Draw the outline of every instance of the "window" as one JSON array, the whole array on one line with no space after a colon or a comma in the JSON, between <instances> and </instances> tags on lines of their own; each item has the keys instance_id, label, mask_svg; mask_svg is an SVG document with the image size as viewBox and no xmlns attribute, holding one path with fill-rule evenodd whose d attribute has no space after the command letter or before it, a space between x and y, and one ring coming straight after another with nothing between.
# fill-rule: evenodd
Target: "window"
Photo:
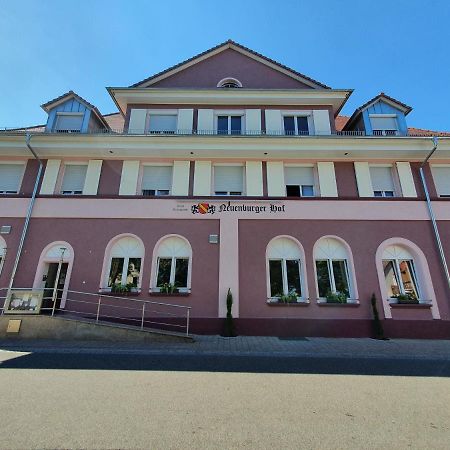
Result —
<instances>
[{"instance_id":1,"label":"window","mask_svg":"<svg viewBox=\"0 0 450 450\"><path fill-rule=\"evenodd\" d=\"M148 114L147 117L146 129L148 133L153 134L175 134L177 127L177 114Z\"/></svg>"},{"instance_id":2,"label":"window","mask_svg":"<svg viewBox=\"0 0 450 450\"><path fill-rule=\"evenodd\" d=\"M64 167L64 172L61 187L61 194L66 195L82 195L86 177L87 169L87 164L66 164Z\"/></svg>"},{"instance_id":3,"label":"window","mask_svg":"<svg viewBox=\"0 0 450 450\"><path fill-rule=\"evenodd\" d=\"M450 197L450 166L446 166L433 165L431 168L433 179L436 187L437 193L440 197Z\"/></svg>"},{"instance_id":4,"label":"window","mask_svg":"<svg viewBox=\"0 0 450 450\"><path fill-rule=\"evenodd\" d=\"M243 195L244 187L244 170L243 166L214 166L214 195L232 196L236 195L237 196Z\"/></svg>"},{"instance_id":5,"label":"window","mask_svg":"<svg viewBox=\"0 0 450 450\"><path fill-rule=\"evenodd\" d=\"M298 116L295 115L291 116L286 115L283 117L284 127L284 133L287 135L309 135L309 123L308 116L304 115Z\"/></svg>"},{"instance_id":6,"label":"window","mask_svg":"<svg viewBox=\"0 0 450 450\"><path fill-rule=\"evenodd\" d=\"M143 166L142 181L141 185L142 195L147 196L161 196L170 195L172 183L172 166L148 166Z\"/></svg>"},{"instance_id":7,"label":"window","mask_svg":"<svg viewBox=\"0 0 450 450\"><path fill-rule=\"evenodd\" d=\"M217 134L236 135L240 135L242 132L242 115L217 115Z\"/></svg>"},{"instance_id":8,"label":"window","mask_svg":"<svg viewBox=\"0 0 450 450\"><path fill-rule=\"evenodd\" d=\"M282 237L274 239L270 242L267 249L268 269L269 291L269 298L278 298L289 295L299 297L303 297L301 270L301 264L302 254L300 248L294 240L286 237Z\"/></svg>"},{"instance_id":9,"label":"window","mask_svg":"<svg viewBox=\"0 0 450 450\"><path fill-rule=\"evenodd\" d=\"M108 290L114 290L115 286L127 285L135 290L140 288L141 269L142 259L144 255L144 249L142 243L136 238L131 236L127 236L119 239L113 244L109 252L109 267L107 279L107 286Z\"/></svg>"},{"instance_id":10,"label":"window","mask_svg":"<svg viewBox=\"0 0 450 450\"><path fill-rule=\"evenodd\" d=\"M396 297L400 295L405 295L412 299L417 300L420 298L416 272L412 255L404 248L400 246L390 246L383 251L383 270L387 292L389 298Z\"/></svg>"},{"instance_id":11,"label":"window","mask_svg":"<svg viewBox=\"0 0 450 450\"><path fill-rule=\"evenodd\" d=\"M242 87L242 83L238 80L234 78L225 78L221 80L220 80L216 87L225 88L240 88Z\"/></svg>"},{"instance_id":12,"label":"window","mask_svg":"<svg viewBox=\"0 0 450 450\"><path fill-rule=\"evenodd\" d=\"M370 115L370 120L372 128L373 135L384 136L394 136L398 134L398 127L396 115Z\"/></svg>"},{"instance_id":13,"label":"window","mask_svg":"<svg viewBox=\"0 0 450 450\"><path fill-rule=\"evenodd\" d=\"M162 240L158 246L156 254L156 270L153 287L155 291L159 291L168 285L170 285L182 292L188 292L190 288L191 250L189 243L180 237L175 236L171 236Z\"/></svg>"},{"instance_id":14,"label":"window","mask_svg":"<svg viewBox=\"0 0 450 450\"><path fill-rule=\"evenodd\" d=\"M285 167L285 175L286 193L287 197L311 197L315 195L314 167Z\"/></svg>"},{"instance_id":15,"label":"window","mask_svg":"<svg viewBox=\"0 0 450 450\"><path fill-rule=\"evenodd\" d=\"M63 113L57 112L56 120L55 124L54 131L59 132L71 133L72 132L80 132L81 130L84 117L84 113Z\"/></svg>"},{"instance_id":16,"label":"window","mask_svg":"<svg viewBox=\"0 0 450 450\"><path fill-rule=\"evenodd\" d=\"M316 244L314 250L314 254L317 282L317 290L319 298L326 298L329 294L336 293L344 293L349 299L353 293L352 287L350 281L349 273L348 252L344 245L338 240L334 238L322 238Z\"/></svg>"},{"instance_id":17,"label":"window","mask_svg":"<svg viewBox=\"0 0 450 450\"><path fill-rule=\"evenodd\" d=\"M6 256L7 248L5 240L1 237L0 238L0 275L1 275Z\"/></svg>"},{"instance_id":18,"label":"window","mask_svg":"<svg viewBox=\"0 0 450 450\"><path fill-rule=\"evenodd\" d=\"M0 194L17 194L19 191L22 178L24 173L25 165L23 164L18 164L0 163Z\"/></svg>"},{"instance_id":19,"label":"window","mask_svg":"<svg viewBox=\"0 0 450 450\"><path fill-rule=\"evenodd\" d=\"M375 197L395 197L395 191L393 177L392 166L369 166L370 173L372 186L374 193Z\"/></svg>"}]
</instances>

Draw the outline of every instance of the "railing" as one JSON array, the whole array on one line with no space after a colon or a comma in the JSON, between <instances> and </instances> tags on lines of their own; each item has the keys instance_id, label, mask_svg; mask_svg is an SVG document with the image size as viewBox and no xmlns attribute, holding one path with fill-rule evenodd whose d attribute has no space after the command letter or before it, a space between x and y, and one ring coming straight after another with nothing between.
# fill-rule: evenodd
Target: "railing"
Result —
<instances>
[{"instance_id":1,"label":"railing","mask_svg":"<svg viewBox=\"0 0 450 450\"><path fill-rule=\"evenodd\" d=\"M382 132L377 131L369 135L364 131L355 130L351 131L337 131L329 133L313 132L301 132L298 134L285 133L283 130L267 131L256 130L234 131L230 133L224 133L217 130L202 130L182 129L171 131L154 132L130 129L126 130L120 129L96 129L81 133L77 131L47 131L44 126L30 129L22 128L0 128L0 134L22 135L28 133L35 134L58 135L62 134L81 135L123 135L146 136L171 137L174 136L200 136L233 137L278 137L289 138L318 137L381 137L385 138L402 137L428 137L432 135L450 137L448 133L444 132L439 133L423 134L411 132L406 133L394 132Z\"/></svg>"},{"instance_id":2,"label":"railing","mask_svg":"<svg viewBox=\"0 0 450 450\"><path fill-rule=\"evenodd\" d=\"M43 296L42 306L39 311L53 316L57 314L73 315L90 320L94 323L104 322L117 323L133 326L142 330L148 328L165 330L180 331L189 337L190 317L191 306L172 304L112 295L90 293L72 290L14 288L13 291L52 291L52 295ZM4 308L7 295L7 288L0 289L1 314L5 314ZM63 308L57 305L60 301L65 303ZM57 299L60 295L62 300Z\"/></svg>"}]
</instances>

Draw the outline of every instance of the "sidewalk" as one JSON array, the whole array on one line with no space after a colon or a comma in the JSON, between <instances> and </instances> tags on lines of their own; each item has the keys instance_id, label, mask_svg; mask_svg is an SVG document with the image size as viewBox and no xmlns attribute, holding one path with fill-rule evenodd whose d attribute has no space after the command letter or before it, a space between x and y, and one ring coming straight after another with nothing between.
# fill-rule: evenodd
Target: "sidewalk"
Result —
<instances>
[{"instance_id":1,"label":"sidewalk","mask_svg":"<svg viewBox=\"0 0 450 450\"><path fill-rule=\"evenodd\" d=\"M421 340L397 339L381 341L365 338L305 338L281 339L277 337L242 336L234 338L226 338L218 336L200 336L194 336L195 341L191 343L160 343L138 344L115 342L91 341L60 341L38 340L34 341L14 340L0 340L0 351L43 353L100 354L184 355L262 356L283 357L323 357L346 358L376 358L399 359L450 360L450 340Z\"/></svg>"}]
</instances>

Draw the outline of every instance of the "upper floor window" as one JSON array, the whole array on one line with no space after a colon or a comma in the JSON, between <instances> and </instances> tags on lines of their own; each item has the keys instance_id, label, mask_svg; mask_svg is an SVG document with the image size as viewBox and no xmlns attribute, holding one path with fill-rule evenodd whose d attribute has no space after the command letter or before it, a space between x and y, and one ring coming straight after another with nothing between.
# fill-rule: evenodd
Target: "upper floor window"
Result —
<instances>
[{"instance_id":1,"label":"upper floor window","mask_svg":"<svg viewBox=\"0 0 450 450\"><path fill-rule=\"evenodd\" d=\"M146 132L152 134L175 134L177 127L177 114L173 113L161 114L163 113L152 113L148 112L146 120Z\"/></svg>"},{"instance_id":2,"label":"upper floor window","mask_svg":"<svg viewBox=\"0 0 450 450\"><path fill-rule=\"evenodd\" d=\"M242 83L238 80L234 78L228 77L230 78L225 78L219 81L219 82L217 85L217 87L224 88L240 88L242 87Z\"/></svg>"},{"instance_id":3,"label":"upper floor window","mask_svg":"<svg viewBox=\"0 0 450 450\"><path fill-rule=\"evenodd\" d=\"M310 166L298 167L291 167L289 166L284 169L285 173L286 197L311 197L316 195L314 167Z\"/></svg>"},{"instance_id":4,"label":"upper floor window","mask_svg":"<svg viewBox=\"0 0 450 450\"><path fill-rule=\"evenodd\" d=\"M370 114L370 119L373 135L384 136L394 136L398 134L398 126L397 119L396 115L386 114L382 114L374 115Z\"/></svg>"},{"instance_id":5,"label":"upper floor window","mask_svg":"<svg viewBox=\"0 0 450 450\"><path fill-rule=\"evenodd\" d=\"M172 166L156 166L144 165L142 172L141 193L145 196L163 196L171 194L172 180Z\"/></svg>"},{"instance_id":6,"label":"upper floor window","mask_svg":"<svg viewBox=\"0 0 450 450\"><path fill-rule=\"evenodd\" d=\"M395 189L392 166L384 166L372 165L369 166L371 181L372 186L375 197L395 197Z\"/></svg>"},{"instance_id":7,"label":"upper floor window","mask_svg":"<svg viewBox=\"0 0 450 450\"><path fill-rule=\"evenodd\" d=\"M61 132L80 132L81 130L84 117L84 113L75 113L61 112L57 112L54 129L54 131Z\"/></svg>"},{"instance_id":8,"label":"upper floor window","mask_svg":"<svg viewBox=\"0 0 450 450\"><path fill-rule=\"evenodd\" d=\"M283 118L284 131L285 135L310 135L310 129L309 116L305 115L284 115Z\"/></svg>"},{"instance_id":9,"label":"upper floor window","mask_svg":"<svg viewBox=\"0 0 450 450\"><path fill-rule=\"evenodd\" d=\"M432 165L431 168L432 174L436 189L437 193L440 197L450 197L450 165Z\"/></svg>"},{"instance_id":10,"label":"upper floor window","mask_svg":"<svg viewBox=\"0 0 450 450\"><path fill-rule=\"evenodd\" d=\"M66 195L81 195L83 192L86 176L88 164L65 164L64 169L61 186L61 194Z\"/></svg>"},{"instance_id":11,"label":"upper floor window","mask_svg":"<svg viewBox=\"0 0 450 450\"><path fill-rule=\"evenodd\" d=\"M243 115L217 115L217 134L224 134L239 135L242 133L242 129Z\"/></svg>"},{"instance_id":12,"label":"upper floor window","mask_svg":"<svg viewBox=\"0 0 450 450\"><path fill-rule=\"evenodd\" d=\"M234 195L238 196L243 195L244 187L244 166L226 166L216 165L213 169L213 177L214 195L232 196Z\"/></svg>"},{"instance_id":13,"label":"upper floor window","mask_svg":"<svg viewBox=\"0 0 450 450\"><path fill-rule=\"evenodd\" d=\"M17 194L19 191L22 178L24 173L25 165L21 164L11 163L13 164L5 163L0 163L0 194Z\"/></svg>"}]
</instances>

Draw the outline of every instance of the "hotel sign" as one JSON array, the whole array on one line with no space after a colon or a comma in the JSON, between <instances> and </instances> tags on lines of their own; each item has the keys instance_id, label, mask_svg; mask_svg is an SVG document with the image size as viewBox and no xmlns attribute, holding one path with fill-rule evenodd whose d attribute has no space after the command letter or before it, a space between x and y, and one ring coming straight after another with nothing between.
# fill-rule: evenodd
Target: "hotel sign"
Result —
<instances>
[{"instance_id":1,"label":"hotel sign","mask_svg":"<svg viewBox=\"0 0 450 450\"><path fill-rule=\"evenodd\" d=\"M210 214L212 215L217 214L239 212L259 214L262 213L285 213L285 205L272 203L260 205L256 204L232 202L229 201L224 203L215 203L203 202L191 205L191 213L195 215L198 214Z\"/></svg>"}]
</instances>

